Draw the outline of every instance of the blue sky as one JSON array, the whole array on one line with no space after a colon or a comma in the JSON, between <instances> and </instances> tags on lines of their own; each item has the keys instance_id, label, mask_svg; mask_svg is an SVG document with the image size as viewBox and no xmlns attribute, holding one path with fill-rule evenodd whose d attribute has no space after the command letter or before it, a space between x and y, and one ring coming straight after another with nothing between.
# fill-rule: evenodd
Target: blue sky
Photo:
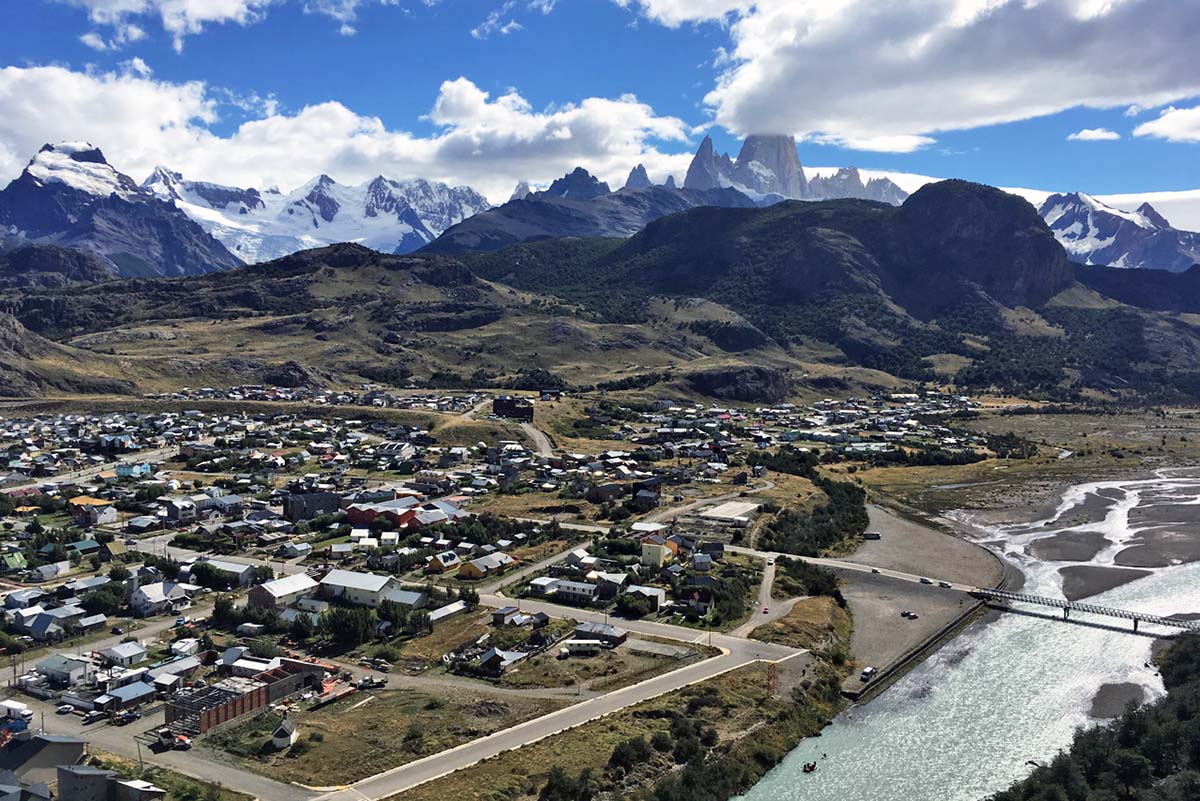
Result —
<instances>
[{"instance_id":1,"label":"blue sky","mask_svg":"<svg viewBox=\"0 0 1200 801\"><path fill-rule=\"evenodd\" d=\"M887 11L862 0L520 0L178 0L174 19L159 0L23 0L7 4L0 44L0 178L13 177L41 139L87 139L104 148L111 162L139 178L163 161L193 176L222 182L298 184L318 170L350 182L377 172L400 177L416 174L477 185L495 199L520 178L544 183L577 162L616 183L633 164L644 160L657 181L670 172L681 180L688 156L708 130L719 148L736 152L741 134L759 131L796 133L804 164L860 166L1036 188L1118 193L1200 189L1200 61L1188 56L1200 29L1200 10L1163 0L1045 0L1034 13L1018 0L896 0ZM1067 136L1088 129L1103 131L1097 141L1072 141ZM775 40L790 25L798 34L790 45ZM897 50L913 52L899 63L879 54ZM430 116L439 101L455 110Z\"/></svg>"}]
</instances>

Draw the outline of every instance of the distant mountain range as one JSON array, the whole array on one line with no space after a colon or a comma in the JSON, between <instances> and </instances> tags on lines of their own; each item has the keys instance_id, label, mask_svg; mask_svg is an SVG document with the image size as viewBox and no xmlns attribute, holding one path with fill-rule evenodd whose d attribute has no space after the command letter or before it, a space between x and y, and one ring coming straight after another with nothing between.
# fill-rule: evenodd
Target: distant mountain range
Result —
<instances>
[{"instance_id":1,"label":"distant mountain range","mask_svg":"<svg viewBox=\"0 0 1200 801\"><path fill-rule=\"evenodd\" d=\"M1177 230L1147 202L1131 212L1114 208L1087 194L1052 194L1041 206L1040 213L1074 261L1090 265L1104 265L1121 268L1153 269L1182 273L1200 262L1200 234Z\"/></svg>"},{"instance_id":2,"label":"distant mountain range","mask_svg":"<svg viewBox=\"0 0 1200 801\"><path fill-rule=\"evenodd\" d=\"M273 382L304 376L331 383L383 382L399 386L525 388L564 386L649 390L663 397L691 394L754 403L935 382L964 389L1057 399L1094 398L1191 402L1200 397L1200 336L1186 315L1200 311L1200 272L1137 271L1072 263L1033 204L1003 191L959 180L924 186L898 207L866 200L785 201L759 208L731 187L704 191L742 198L737 208L695 207L661 217L630 238L537 237L496 251L387 255L350 243L294 254L273 262L181 279L22 286L0 294L0 395L69 390L119 392L122 380L141 392L153 387ZM551 195L519 201L545 210L624 209L631 199L688 198L703 190L631 187L581 201L569 196L594 182L577 174Z\"/></svg>"},{"instance_id":3,"label":"distant mountain range","mask_svg":"<svg viewBox=\"0 0 1200 801\"><path fill-rule=\"evenodd\" d=\"M804 170L793 136L750 135L735 158L717 153L709 136L702 141L679 188L672 177L656 185L643 165L636 166L618 191L579 167L538 192L522 181L506 204L493 208L477 190L419 179L395 180L381 176L351 187L322 174L286 195L276 189L239 188L191 179L162 166L140 183L109 165L99 149L83 141L43 146L20 176L0 192L0 254L14 254L22 244L36 248L0 258L0 286L55 286L110 278L195 275L275 259L293 252L348 241L385 253L493 251L523 242L558 237L621 238L632 236L657 219L696 207L750 208L768 206L785 200L860 199L898 206L909 196L896 181L876 171L823 168ZM1046 195L1028 190L1014 190L1041 203L1039 211L1072 260L1083 264L1182 272L1200 261L1200 234L1175 229L1148 202L1129 212L1082 193ZM912 190L921 176L898 176L898 180ZM92 254L82 262L71 251Z\"/></svg>"},{"instance_id":4,"label":"distant mountain range","mask_svg":"<svg viewBox=\"0 0 1200 801\"><path fill-rule=\"evenodd\" d=\"M751 135L746 138L735 161L727 154L717 154L710 136L703 140L688 169L683 187L691 189L733 188L757 200L782 199L831 199L848 198L874 200L897 206L908 197L907 193L888 178L875 178L864 183L858 170L852 167L840 169L836 174L826 177L807 177L800 162L794 137L777 135Z\"/></svg>"},{"instance_id":5,"label":"distant mountain range","mask_svg":"<svg viewBox=\"0 0 1200 801\"><path fill-rule=\"evenodd\" d=\"M806 177L793 136L748 136L735 162L727 154L717 155L710 137L705 137L693 159L682 188L677 187L672 176L656 186L641 163L633 168L622 189L615 191L581 167L554 181L546 190L534 193L524 181L518 185L507 204L476 215L448 229L423 251L431 253L464 253L477 250L490 251L541 238L574 237L630 237L653 221L686 209L704 206L747 208L770 205L788 199L865 199L898 206L908 195L888 178L874 178L864 183L858 170L847 167L827 176Z\"/></svg>"},{"instance_id":6,"label":"distant mountain range","mask_svg":"<svg viewBox=\"0 0 1200 801\"><path fill-rule=\"evenodd\" d=\"M471 187L453 187L420 179L397 181L380 176L353 187L339 184L327 175L318 176L287 195L275 190L242 189L186 179L179 173L160 166L141 186L180 208L246 263L267 261L293 252L341 242L355 242L385 253L407 253L423 247L451 226L491 206L485 198Z\"/></svg>"},{"instance_id":7,"label":"distant mountain range","mask_svg":"<svg viewBox=\"0 0 1200 801\"><path fill-rule=\"evenodd\" d=\"M90 252L99 257L113 276L183 276L240 266L241 261L175 205L165 202L108 164L100 150L85 141L44 146L30 162L21 175L0 192L0 229L7 237Z\"/></svg>"}]
</instances>

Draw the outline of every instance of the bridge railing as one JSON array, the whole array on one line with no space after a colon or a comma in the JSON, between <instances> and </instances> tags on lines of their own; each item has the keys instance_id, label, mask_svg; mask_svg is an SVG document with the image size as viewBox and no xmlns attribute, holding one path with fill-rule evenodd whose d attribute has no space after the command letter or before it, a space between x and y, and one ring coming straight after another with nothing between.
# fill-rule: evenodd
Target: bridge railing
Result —
<instances>
[{"instance_id":1,"label":"bridge railing","mask_svg":"<svg viewBox=\"0 0 1200 801\"><path fill-rule=\"evenodd\" d=\"M976 588L970 592L973 596L986 600L999 600L1012 602L1027 603L1063 609L1065 613L1073 611L1130 620L1136 623L1142 622L1193 631L1200 631L1200 620L1185 620L1084 603L1069 601L1062 599L1011 592L1000 590Z\"/></svg>"}]
</instances>

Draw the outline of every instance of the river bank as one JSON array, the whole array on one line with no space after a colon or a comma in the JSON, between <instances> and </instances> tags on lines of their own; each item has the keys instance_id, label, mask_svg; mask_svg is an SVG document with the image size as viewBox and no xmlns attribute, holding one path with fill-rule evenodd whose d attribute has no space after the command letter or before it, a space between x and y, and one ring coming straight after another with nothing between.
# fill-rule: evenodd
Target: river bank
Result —
<instances>
[{"instance_id":1,"label":"river bank","mask_svg":"<svg viewBox=\"0 0 1200 801\"><path fill-rule=\"evenodd\" d=\"M803 797L807 801L884 801L917 798L977 801L1027 775L1029 760L1045 761L1070 742L1074 729L1114 715L1127 701L1161 697L1163 684L1149 661L1156 635L1088 619L1064 622L1056 616L1023 611L1019 614L995 613L986 625L975 624L902 677L887 692L840 715L819 739L804 742L745 796L748 801L783 801ZM994 515L967 513L950 518L979 541L1020 566L1030 593L1054 596L1065 590L1064 568L1087 566L1113 570L1116 556L1127 548L1150 544L1143 527L1192 518L1185 515L1200 503L1200 480L1175 474L1133 480L1091 483L1066 489L1047 514L1021 517L1015 511L1001 524ZM1094 603L1164 615L1200 610L1200 563L1181 563L1155 568L1104 588L1087 579ZM1070 563L1037 559L1035 543L1080 528L1101 533L1107 541L1091 561ZM816 760L819 768L812 774L802 773L802 764ZM1112 574L1100 573L1109 584Z\"/></svg>"}]
</instances>

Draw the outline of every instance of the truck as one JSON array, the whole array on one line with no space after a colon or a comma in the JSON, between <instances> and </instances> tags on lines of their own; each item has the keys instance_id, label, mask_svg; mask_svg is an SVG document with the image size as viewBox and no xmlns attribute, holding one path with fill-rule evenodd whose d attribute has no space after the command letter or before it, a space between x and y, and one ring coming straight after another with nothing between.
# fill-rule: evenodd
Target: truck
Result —
<instances>
[{"instance_id":1,"label":"truck","mask_svg":"<svg viewBox=\"0 0 1200 801\"><path fill-rule=\"evenodd\" d=\"M7 699L0 702L0 717L28 721L32 719L34 714L25 703Z\"/></svg>"},{"instance_id":2,"label":"truck","mask_svg":"<svg viewBox=\"0 0 1200 801\"><path fill-rule=\"evenodd\" d=\"M169 728L164 727L159 729L155 733L155 737L158 745L165 750L189 750L191 747L191 741L187 736L176 733Z\"/></svg>"}]
</instances>

